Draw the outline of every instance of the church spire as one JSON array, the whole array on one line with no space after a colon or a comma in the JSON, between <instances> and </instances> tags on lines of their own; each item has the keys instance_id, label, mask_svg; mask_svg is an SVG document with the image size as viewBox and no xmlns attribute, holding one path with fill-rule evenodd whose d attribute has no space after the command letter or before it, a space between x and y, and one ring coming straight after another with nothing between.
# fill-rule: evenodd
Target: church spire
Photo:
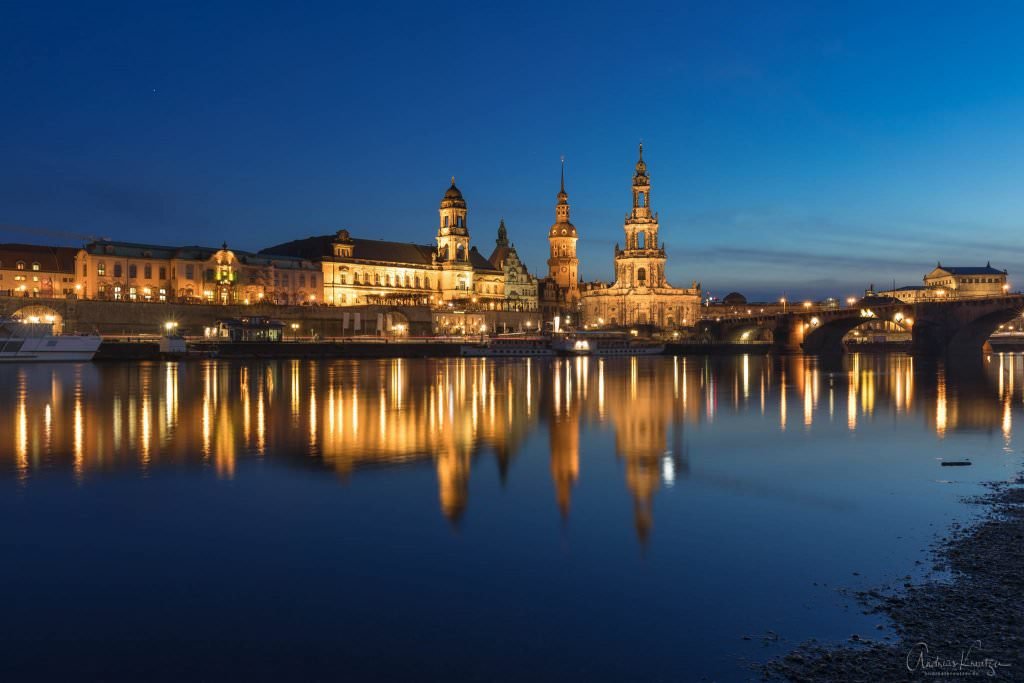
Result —
<instances>
[{"instance_id":1,"label":"church spire","mask_svg":"<svg viewBox=\"0 0 1024 683\"><path fill-rule=\"evenodd\" d=\"M565 189L564 177L565 161L565 157L561 156L561 167L560 190L557 196L557 205L565 207L564 214L565 220L568 220L568 195ZM563 212L556 208L556 214L560 219Z\"/></svg>"}]
</instances>

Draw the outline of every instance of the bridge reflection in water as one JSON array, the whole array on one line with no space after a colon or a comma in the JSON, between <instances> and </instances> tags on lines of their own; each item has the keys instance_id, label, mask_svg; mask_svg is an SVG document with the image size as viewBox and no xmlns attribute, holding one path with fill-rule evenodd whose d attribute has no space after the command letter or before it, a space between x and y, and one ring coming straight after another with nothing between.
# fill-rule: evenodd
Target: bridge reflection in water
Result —
<instances>
[{"instance_id":1,"label":"bridge reflection in water","mask_svg":"<svg viewBox=\"0 0 1024 683\"><path fill-rule=\"evenodd\" d=\"M574 490L594 443L583 434L610 432L633 503L637 534L644 540L653 526L653 502L658 490L692 474L686 430L740 413L760 415L769 431L843 429L853 432L866 422L899 415L920 418L939 439L956 429L1000 432L1009 444L1013 401L1022 398L1024 357L998 353L969 368L899 356L851 355L832 368L817 358L800 356L672 357L498 361L475 359L228 363L224 362L38 366L0 369L4 384L15 389L0 398L0 466L28 486L39 471L68 469L82 481L119 469L148 474L153 468L199 464L212 467L218 477L233 478L242 460L266 458L352 477L363 468L431 463L436 472L440 510L456 523L469 505L470 475L482 460L494 459L503 482L535 432L547 432L553 502L562 515L569 517Z\"/></svg>"}]
</instances>

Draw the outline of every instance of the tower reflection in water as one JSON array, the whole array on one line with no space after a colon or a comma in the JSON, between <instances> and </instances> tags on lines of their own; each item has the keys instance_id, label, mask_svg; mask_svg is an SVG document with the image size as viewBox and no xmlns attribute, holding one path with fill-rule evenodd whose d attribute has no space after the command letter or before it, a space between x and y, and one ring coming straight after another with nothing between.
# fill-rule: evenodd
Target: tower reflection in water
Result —
<instances>
[{"instance_id":1,"label":"tower reflection in water","mask_svg":"<svg viewBox=\"0 0 1024 683\"><path fill-rule=\"evenodd\" d=\"M225 479L234 477L241 459L270 458L322 468L347 478L362 467L430 461L436 471L440 510L450 520L458 520L469 504L471 471L477 458L495 458L503 481L533 430L547 430L554 503L564 517L570 514L573 493L590 453L582 453L586 430L612 430L615 456L624 464L624 484L633 498L635 527L642 540L652 532L656 492L690 475L685 426L702 423L712 426L723 412L759 416L766 430L855 429L881 415L919 414L938 438L958 429L999 430L1009 446L1014 402L1022 397L1024 358L997 354L966 370L899 356L850 356L833 368L812 357L743 357L586 358L508 361L469 359L233 363L223 362L0 367L0 379L14 390L0 397L0 464L26 487L42 469L67 469L82 483L106 471L132 469L144 473L163 466L203 464Z\"/></svg>"}]
</instances>

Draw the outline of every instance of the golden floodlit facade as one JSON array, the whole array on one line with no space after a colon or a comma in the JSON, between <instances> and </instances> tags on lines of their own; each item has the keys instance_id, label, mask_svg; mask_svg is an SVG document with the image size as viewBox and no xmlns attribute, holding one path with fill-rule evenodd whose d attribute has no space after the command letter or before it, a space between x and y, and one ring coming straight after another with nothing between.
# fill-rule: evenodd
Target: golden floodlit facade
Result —
<instances>
[{"instance_id":1,"label":"golden floodlit facade","mask_svg":"<svg viewBox=\"0 0 1024 683\"><path fill-rule=\"evenodd\" d=\"M700 286L696 281L688 288L676 288L667 282L665 274L666 253L664 244L658 238L659 225L658 214L651 211L650 196L651 183L643 157L643 148L641 143L632 183L633 208L624 223L625 247L615 246L615 282L610 285L595 283L586 287L582 293L584 323L591 327L649 326L660 329L671 329L693 325L699 315L701 296Z\"/></svg>"},{"instance_id":2,"label":"golden floodlit facade","mask_svg":"<svg viewBox=\"0 0 1024 683\"><path fill-rule=\"evenodd\" d=\"M556 222L549 228L548 235L549 248L548 275L540 284L540 298L545 320L549 321L558 316L570 316L578 311L580 300L579 273L579 260L577 256L578 231L570 221L570 209L565 184L563 158L560 186L556 206Z\"/></svg>"},{"instance_id":3,"label":"golden floodlit facade","mask_svg":"<svg viewBox=\"0 0 1024 683\"><path fill-rule=\"evenodd\" d=\"M499 227L498 249L491 258L485 257L470 241L467 204L453 177L440 203L438 224L434 244L418 244L352 237L347 229L331 235L317 236L285 243L262 250L261 254L307 259L321 264L324 303L337 306L376 304L474 307L483 310L536 310L536 286L507 240L504 224Z\"/></svg>"},{"instance_id":4,"label":"golden floodlit facade","mask_svg":"<svg viewBox=\"0 0 1024 683\"><path fill-rule=\"evenodd\" d=\"M220 249L200 246L173 247L106 240L99 240L87 244L77 252L75 267L76 276L75 291L80 298L130 302L199 302L223 304L306 304L318 301L321 292L320 265L312 261L284 256L273 256L230 250L225 242Z\"/></svg>"}]
</instances>

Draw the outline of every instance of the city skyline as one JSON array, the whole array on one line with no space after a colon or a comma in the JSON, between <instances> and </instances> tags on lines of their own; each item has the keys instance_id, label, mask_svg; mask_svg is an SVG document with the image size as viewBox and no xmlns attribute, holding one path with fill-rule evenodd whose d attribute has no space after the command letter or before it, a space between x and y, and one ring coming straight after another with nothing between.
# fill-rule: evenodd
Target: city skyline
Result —
<instances>
[{"instance_id":1,"label":"city skyline","mask_svg":"<svg viewBox=\"0 0 1024 683\"><path fill-rule=\"evenodd\" d=\"M1021 14L1016 8L978 8L956 17L913 6L886 8L884 24L869 7L766 10L742 3L738 9L674 8L654 23L601 6L582 14L570 6L540 13L469 7L451 9L444 21L444 41L420 27L435 20L426 9L412 9L396 20L369 8L250 8L243 14L225 6L124 7L116 12L87 12L71 5L57 15L26 6L14 8L3 30L6 91L19 106L7 110L0 136L10 161L0 177L2 240L80 244L82 234L129 240L141 233L175 233L177 243L229 243L242 249L339 230L416 242L432 223L437 194L454 174L467 197L473 243L489 247L503 217L530 272L542 274L562 154L577 227L582 278L611 280L607 255L620 234L635 146L642 138L652 167L672 283L680 287L695 278L716 296L736 289L755 299L855 294L871 283L910 284L934 262L994 263L1014 273L1024 266L1024 247L1014 244L1020 225L1024 138L1015 123L1024 111L1024 72L1014 53ZM539 41L552 49L521 55L513 45ZM239 21L246 39L221 40Z\"/></svg>"}]
</instances>

